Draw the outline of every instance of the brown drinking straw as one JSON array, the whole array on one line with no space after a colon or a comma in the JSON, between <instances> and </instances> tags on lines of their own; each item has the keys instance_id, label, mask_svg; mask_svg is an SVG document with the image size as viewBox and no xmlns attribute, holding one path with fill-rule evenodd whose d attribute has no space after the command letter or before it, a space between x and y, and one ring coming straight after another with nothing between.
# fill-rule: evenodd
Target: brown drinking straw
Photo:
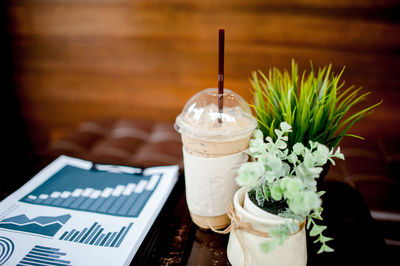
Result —
<instances>
[{"instance_id":1,"label":"brown drinking straw","mask_svg":"<svg viewBox=\"0 0 400 266\"><path fill-rule=\"evenodd\" d=\"M219 29L219 48L218 73L218 110L220 114L220 117L219 117L217 122L222 123L223 102L224 81L224 45L225 33L224 29Z\"/></svg>"}]
</instances>

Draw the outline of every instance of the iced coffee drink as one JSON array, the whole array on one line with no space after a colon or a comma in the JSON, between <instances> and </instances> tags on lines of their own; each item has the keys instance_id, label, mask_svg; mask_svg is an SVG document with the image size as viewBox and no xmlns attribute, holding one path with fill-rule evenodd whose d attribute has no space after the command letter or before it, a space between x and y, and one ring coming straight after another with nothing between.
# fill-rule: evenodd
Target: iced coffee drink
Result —
<instances>
[{"instance_id":1,"label":"iced coffee drink","mask_svg":"<svg viewBox=\"0 0 400 266\"><path fill-rule=\"evenodd\" d=\"M232 200L234 194L238 188L235 180L239 166L248 160L247 154L243 152L247 149L251 134L257 124L251 113L249 106L244 99L237 94L227 89L224 90L224 106L222 113L218 108L218 89L206 89L193 96L185 106L182 112L176 119L175 127L181 134L183 145L186 197L189 210L193 221L201 228L208 228L212 227L216 229L225 227L229 222L225 209L228 202Z\"/></svg>"}]
</instances>

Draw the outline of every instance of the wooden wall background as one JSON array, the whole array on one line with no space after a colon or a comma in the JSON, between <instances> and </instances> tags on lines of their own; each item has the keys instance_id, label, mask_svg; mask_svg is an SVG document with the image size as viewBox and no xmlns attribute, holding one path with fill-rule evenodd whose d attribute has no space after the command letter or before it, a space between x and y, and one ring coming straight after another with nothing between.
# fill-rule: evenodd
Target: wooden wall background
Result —
<instances>
[{"instance_id":1,"label":"wooden wall background","mask_svg":"<svg viewBox=\"0 0 400 266\"><path fill-rule=\"evenodd\" d=\"M347 85L356 84L372 92L367 103L371 104L383 98L384 104L361 126L356 127L355 131L372 132L386 130L388 134L398 135L397 130L393 130L392 125L399 124L398 105L400 93L400 1L349 0L246 0L17 0L8 0L6 4L7 18L7 29L11 37L13 67L13 78L24 120L30 125L30 135L35 139L55 140L67 134L83 121L108 116L173 121L187 100L200 89L217 86L217 28L226 28L225 85L251 102L248 79L252 70L266 70L273 66L289 68L291 57L298 61L302 70L307 67L311 59L316 67L332 63L336 72L346 65L344 77Z\"/></svg>"}]
</instances>

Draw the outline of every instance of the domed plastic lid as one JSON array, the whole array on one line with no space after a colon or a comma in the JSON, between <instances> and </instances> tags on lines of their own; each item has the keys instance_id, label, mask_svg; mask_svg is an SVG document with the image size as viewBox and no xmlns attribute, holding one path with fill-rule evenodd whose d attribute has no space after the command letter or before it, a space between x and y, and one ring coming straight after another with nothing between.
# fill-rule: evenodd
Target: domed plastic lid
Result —
<instances>
[{"instance_id":1,"label":"domed plastic lid","mask_svg":"<svg viewBox=\"0 0 400 266\"><path fill-rule=\"evenodd\" d=\"M247 103L241 96L230 90L224 88L223 101L223 109L221 114L218 109L218 88L212 88L203 90L192 97L185 105L180 115L176 118L175 129L180 133L191 137L205 139L223 138L225 141L244 137L249 135L257 125L257 121L252 115L251 111ZM220 118L222 122L218 122Z\"/></svg>"}]
</instances>

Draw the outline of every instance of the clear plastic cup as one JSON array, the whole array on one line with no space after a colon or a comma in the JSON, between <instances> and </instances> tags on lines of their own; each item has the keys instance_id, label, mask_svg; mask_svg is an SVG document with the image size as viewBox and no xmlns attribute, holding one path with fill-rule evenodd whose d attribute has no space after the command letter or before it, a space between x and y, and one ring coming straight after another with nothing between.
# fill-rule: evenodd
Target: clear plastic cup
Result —
<instances>
[{"instance_id":1,"label":"clear plastic cup","mask_svg":"<svg viewBox=\"0 0 400 266\"><path fill-rule=\"evenodd\" d=\"M183 145L186 193L187 202L192 219L199 227L206 228L221 228L230 223L224 211L227 203L232 200L237 187L235 180L238 167L247 160L247 156L242 152L247 149L251 135L257 124L246 101L241 96L230 90L224 88L222 113L218 108L218 88L211 88L199 92L190 99L176 119L175 128L181 135Z\"/></svg>"}]
</instances>

